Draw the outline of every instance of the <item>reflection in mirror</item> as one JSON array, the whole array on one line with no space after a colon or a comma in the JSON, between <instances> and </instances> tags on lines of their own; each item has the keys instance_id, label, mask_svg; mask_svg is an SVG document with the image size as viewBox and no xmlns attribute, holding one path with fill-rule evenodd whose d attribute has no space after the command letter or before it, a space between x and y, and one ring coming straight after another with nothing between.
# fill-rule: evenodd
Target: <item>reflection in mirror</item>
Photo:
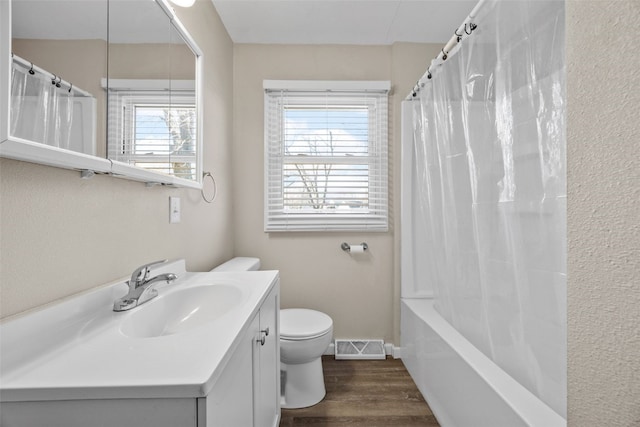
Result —
<instances>
[{"instance_id":1,"label":"reflection in mirror","mask_svg":"<svg viewBox=\"0 0 640 427\"><path fill-rule=\"evenodd\" d=\"M196 57L174 25L165 10L153 2L131 1L114 1L110 7L110 22L108 98L108 157L112 160L189 180L198 180L196 132L196 102L195 89ZM154 30L141 31L143 19L145 28Z\"/></svg>"},{"instance_id":2,"label":"reflection in mirror","mask_svg":"<svg viewBox=\"0 0 640 427\"><path fill-rule=\"evenodd\" d=\"M107 20L107 0L93 0L80 2L73 0L12 0L12 33L11 96L9 134L13 137L92 155L104 155L104 124L99 118L104 116L105 97L100 88L100 78L106 74Z\"/></svg>"},{"instance_id":3,"label":"reflection in mirror","mask_svg":"<svg viewBox=\"0 0 640 427\"><path fill-rule=\"evenodd\" d=\"M200 98L196 94L196 70L200 65L201 52L164 0L0 0L1 76L12 84L0 87L4 120L0 121L1 137L0 156L66 168L107 173L135 180L201 188L201 122Z\"/></svg>"}]
</instances>

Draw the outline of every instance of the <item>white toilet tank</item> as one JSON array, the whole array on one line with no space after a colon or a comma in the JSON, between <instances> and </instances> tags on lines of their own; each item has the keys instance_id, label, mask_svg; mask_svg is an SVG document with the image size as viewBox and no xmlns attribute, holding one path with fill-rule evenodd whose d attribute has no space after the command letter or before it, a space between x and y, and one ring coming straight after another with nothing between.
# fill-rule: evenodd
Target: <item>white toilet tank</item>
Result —
<instances>
[{"instance_id":1,"label":"white toilet tank","mask_svg":"<svg viewBox=\"0 0 640 427\"><path fill-rule=\"evenodd\" d=\"M242 271L255 271L260 269L260 259L252 257L235 257L211 270L213 272L219 272Z\"/></svg>"}]
</instances>

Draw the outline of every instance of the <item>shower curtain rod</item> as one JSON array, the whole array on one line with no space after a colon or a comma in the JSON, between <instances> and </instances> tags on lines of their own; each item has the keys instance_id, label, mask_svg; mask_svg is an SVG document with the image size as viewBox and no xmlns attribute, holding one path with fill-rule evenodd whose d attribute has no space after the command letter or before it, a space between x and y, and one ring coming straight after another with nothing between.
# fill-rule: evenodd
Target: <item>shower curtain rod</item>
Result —
<instances>
[{"instance_id":1,"label":"shower curtain rod","mask_svg":"<svg viewBox=\"0 0 640 427\"><path fill-rule=\"evenodd\" d=\"M30 74L34 74L31 71L39 73L45 75L52 75L52 84L61 85L57 87L59 87L63 85L67 87L69 92L73 91L77 93L86 97L93 97L92 94L80 88L72 86L73 84L64 80L60 77L28 61L13 53L11 53L13 61L21 65L29 70Z\"/></svg>"},{"instance_id":2,"label":"shower curtain rod","mask_svg":"<svg viewBox=\"0 0 640 427\"><path fill-rule=\"evenodd\" d=\"M425 86L426 82L432 78L431 70L436 66L442 65L446 60L451 52L463 39L472 34L472 32L478 27L473 21L486 0L480 0L459 27L455 30L453 35L441 50L441 52L434 58L424 74L418 81L412 90L404 100L411 100L415 98L420 90Z\"/></svg>"}]
</instances>

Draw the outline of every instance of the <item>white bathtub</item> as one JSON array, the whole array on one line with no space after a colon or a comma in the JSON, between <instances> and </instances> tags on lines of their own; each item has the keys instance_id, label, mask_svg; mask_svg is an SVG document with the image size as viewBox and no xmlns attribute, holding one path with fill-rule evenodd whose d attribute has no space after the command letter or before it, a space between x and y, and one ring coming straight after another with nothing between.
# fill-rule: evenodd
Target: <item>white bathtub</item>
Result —
<instances>
[{"instance_id":1,"label":"white bathtub","mask_svg":"<svg viewBox=\"0 0 640 427\"><path fill-rule=\"evenodd\" d=\"M557 427L566 426L566 420L549 407L502 370L451 326L434 308L432 299L403 299L401 305L402 327L402 360L442 427Z\"/></svg>"}]
</instances>

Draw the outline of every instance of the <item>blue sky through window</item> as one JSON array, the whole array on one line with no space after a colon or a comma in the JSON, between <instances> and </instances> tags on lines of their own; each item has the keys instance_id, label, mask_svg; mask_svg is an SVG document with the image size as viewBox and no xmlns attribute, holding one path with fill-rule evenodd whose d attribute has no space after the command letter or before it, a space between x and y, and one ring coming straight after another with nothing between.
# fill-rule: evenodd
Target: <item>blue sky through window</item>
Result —
<instances>
[{"instance_id":1,"label":"blue sky through window","mask_svg":"<svg viewBox=\"0 0 640 427\"><path fill-rule=\"evenodd\" d=\"M169 126L167 122L167 114L170 107L162 105L144 106L139 105L135 107L135 143L134 152L137 154L171 154L180 142L175 140L171 134ZM175 117L181 114L189 113L191 109L195 113L194 107L174 107L171 112L172 116L171 121L175 121ZM195 129L191 128L187 132L191 141L195 141ZM180 127L180 123L173 123L174 126ZM193 123L186 123L187 127ZM190 149L193 149L194 145L192 143Z\"/></svg>"},{"instance_id":2,"label":"blue sky through window","mask_svg":"<svg viewBox=\"0 0 640 427\"><path fill-rule=\"evenodd\" d=\"M344 156L349 155L367 155L368 151L369 127L368 109L361 107L331 107L323 108L298 107L285 109L285 148L288 155Z\"/></svg>"},{"instance_id":3,"label":"blue sky through window","mask_svg":"<svg viewBox=\"0 0 640 427\"><path fill-rule=\"evenodd\" d=\"M369 108L344 106L328 107L303 107L297 106L284 109L284 142L286 159L283 172L285 204L288 210L312 209L317 210L336 209L347 210L367 208L368 203L368 164L364 159L369 153ZM351 157L353 161L344 160Z\"/></svg>"}]
</instances>

